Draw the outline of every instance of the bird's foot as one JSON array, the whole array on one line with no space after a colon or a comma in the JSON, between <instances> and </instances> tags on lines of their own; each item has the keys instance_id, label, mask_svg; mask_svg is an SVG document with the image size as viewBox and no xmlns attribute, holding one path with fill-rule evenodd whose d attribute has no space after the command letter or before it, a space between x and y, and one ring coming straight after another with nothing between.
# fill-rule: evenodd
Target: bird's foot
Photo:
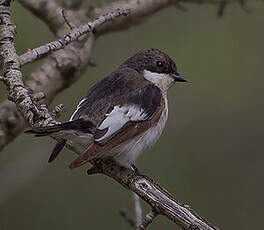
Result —
<instances>
[{"instance_id":1,"label":"bird's foot","mask_svg":"<svg viewBox=\"0 0 264 230\"><path fill-rule=\"evenodd\" d=\"M138 169L135 164L132 164L131 167L134 172L135 175L140 175L140 173Z\"/></svg>"},{"instance_id":2,"label":"bird's foot","mask_svg":"<svg viewBox=\"0 0 264 230\"><path fill-rule=\"evenodd\" d=\"M100 173L102 172L101 163L101 159L94 159L93 162L93 166L87 170L87 174L90 175L91 175L95 174Z\"/></svg>"},{"instance_id":3,"label":"bird's foot","mask_svg":"<svg viewBox=\"0 0 264 230\"><path fill-rule=\"evenodd\" d=\"M135 165L136 164L132 164L131 167L133 170L134 171L133 176L140 176L145 178L150 179L149 177L140 171L138 169Z\"/></svg>"}]
</instances>

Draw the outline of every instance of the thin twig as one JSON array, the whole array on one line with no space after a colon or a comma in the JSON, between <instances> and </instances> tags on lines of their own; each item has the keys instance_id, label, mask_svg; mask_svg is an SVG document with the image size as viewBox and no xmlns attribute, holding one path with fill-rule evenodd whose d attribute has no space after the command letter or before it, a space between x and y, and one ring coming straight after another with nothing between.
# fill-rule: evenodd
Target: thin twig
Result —
<instances>
[{"instance_id":1,"label":"thin twig","mask_svg":"<svg viewBox=\"0 0 264 230\"><path fill-rule=\"evenodd\" d=\"M65 9L62 9L62 15L65 21L65 22L72 31L74 27L74 25L71 25L71 24L67 18L65 14Z\"/></svg>"},{"instance_id":2,"label":"thin twig","mask_svg":"<svg viewBox=\"0 0 264 230\"><path fill-rule=\"evenodd\" d=\"M32 95L32 97L33 101L38 102L45 98L46 96L43 92L39 92Z\"/></svg>"},{"instance_id":3,"label":"thin twig","mask_svg":"<svg viewBox=\"0 0 264 230\"><path fill-rule=\"evenodd\" d=\"M227 1L222 1L221 3L220 1L219 7L217 11L217 15L220 19L223 15L224 13L224 9L225 10L228 3Z\"/></svg>"},{"instance_id":4,"label":"thin twig","mask_svg":"<svg viewBox=\"0 0 264 230\"><path fill-rule=\"evenodd\" d=\"M142 210L140 202L140 198L139 197L136 193L132 192L132 196L134 208L135 223L137 227L138 226L142 223Z\"/></svg>"},{"instance_id":5,"label":"thin twig","mask_svg":"<svg viewBox=\"0 0 264 230\"><path fill-rule=\"evenodd\" d=\"M136 227L136 230L145 230L152 222L157 216L159 214L155 211L153 210L149 212L146 216L142 223Z\"/></svg>"},{"instance_id":6,"label":"thin twig","mask_svg":"<svg viewBox=\"0 0 264 230\"><path fill-rule=\"evenodd\" d=\"M135 220L128 215L127 212L126 212L122 210L120 210L119 213L130 226L134 228L136 225Z\"/></svg>"},{"instance_id":7,"label":"thin twig","mask_svg":"<svg viewBox=\"0 0 264 230\"><path fill-rule=\"evenodd\" d=\"M248 13L250 12L250 10L247 4L246 0L238 0L238 2L243 10Z\"/></svg>"},{"instance_id":8,"label":"thin twig","mask_svg":"<svg viewBox=\"0 0 264 230\"><path fill-rule=\"evenodd\" d=\"M56 118L61 115L64 108L64 105L62 104L58 104L58 106L57 104L51 112L51 114L52 114L54 118Z\"/></svg>"},{"instance_id":9,"label":"thin twig","mask_svg":"<svg viewBox=\"0 0 264 230\"><path fill-rule=\"evenodd\" d=\"M93 31L97 28L104 24L105 22L113 20L113 19L121 16L125 16L129 13L129 9L125 9L123 10L118 10L108 14L99 16L98 19L81 26L77 28L72 29L69 33L65 34L62 38L59 39L33 49L20 56L19 59L20 63L22 66L44 57L58 50L62 49L66 46L72 42L77 40L77 39L83 35Z\"/></svg>"},{"instance_id":10,"label":"thin twig","mask_svg":"<svg viewBox=\"0 0 264 230\"><path fill-rule=\"evenodd\" d=\"M134 218L130 217L127 212L123 211L118 212L120 213L120 214L131 227L135 228L140 225L143 221L142 216L142 209L140 204L140 200L139 196L136 193L132 192L132 198L134 213ZM91 171L89 168L88 173L88 174L92 174L90 173L89 172Z\"/></svg>"}]
</instances>

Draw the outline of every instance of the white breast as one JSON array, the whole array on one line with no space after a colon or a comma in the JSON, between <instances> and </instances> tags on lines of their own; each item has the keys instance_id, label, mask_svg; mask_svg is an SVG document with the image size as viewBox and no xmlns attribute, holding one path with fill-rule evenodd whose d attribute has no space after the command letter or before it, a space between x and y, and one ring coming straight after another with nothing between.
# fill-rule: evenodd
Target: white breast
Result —
<instances>
[{"instance_id":1,"label":"white breast","mask_svg":"<svg viewBox=\"0 0 264 230\"><path fill-rule=\"evenodd\" d=\"M159 120L155 127L153 127L149 129L140 135L132 139L121 145L112 152L111 153L118 163L127 167L130 167L136 160L141 153L145 150L151 147L152 145L156 143L160 136L165 126L168 116L168 106L167 95L164 95L165 105L164 111L163 111Z\"/></svg>"}]
</instances>

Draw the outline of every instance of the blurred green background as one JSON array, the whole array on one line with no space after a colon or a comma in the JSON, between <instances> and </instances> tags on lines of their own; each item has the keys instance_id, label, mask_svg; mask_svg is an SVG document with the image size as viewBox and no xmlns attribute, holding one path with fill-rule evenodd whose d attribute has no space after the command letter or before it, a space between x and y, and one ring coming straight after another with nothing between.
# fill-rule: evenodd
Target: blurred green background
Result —
<instances>
[{"instance_id":1,"label":"blurred green background","mask_svg":"<svg viewBox=\"0 0 264 230\"><path fill-rule=\"evenodd\" d=\"M264 170L263 139L264 135L263 122L264 51L263 47L264 37L264 3L257 1L248 1L252 12L248 15L236 4L230 4L221 20L216 17L216 7L211 5L188 5L188 12L182 12L173 7L161 11L150 18L143 24L126 31L105 35L98 40L94 49L94 57L97 67L88 69L81 80L58 96L54 104L63 103L67 110L59 120L66 121L78 103L94 83L112 71L127 58L139 50L149 48L158 48L164 50L176 61L180 73L191 81L187 84L178 84L169 91L169 118L165 131L158 143L149 151L143 154L136 163L139 169L156 180L179 200L188 204L215 225L224 229L263 229L262 220L263 216L264 194L263 176ZM57 229L129 229L128 225L118 214L118 210L132 210L130 193L112 180L101 175L95 176L85 175L88 164L76 170L69 170L68 165L76 156L66 148L54 164L46 164L54 142L51 138L35 138L23 134L0 153L0 230ZM17 27L16 47L20 53L54 39L46 26L14 1L13 19ZM163 229L177 229L172 222L163 217L158 217L149 228L154 230ZM25 78L40 62L23 68ZM0 85L0 96L3 101L7 93L5 88ZM144 205L144 211L148 211L148 206Z\"/></svg>"}]
</instances>

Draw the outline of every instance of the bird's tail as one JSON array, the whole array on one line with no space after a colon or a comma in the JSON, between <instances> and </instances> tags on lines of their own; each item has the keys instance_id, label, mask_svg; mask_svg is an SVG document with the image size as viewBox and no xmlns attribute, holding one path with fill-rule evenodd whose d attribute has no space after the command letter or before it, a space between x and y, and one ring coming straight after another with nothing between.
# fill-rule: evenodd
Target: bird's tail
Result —
<instances>
[{"instance_id":1,"label":"bird's tail","mask_svg":"<svg viewBox=\"0 0 264 230\"><path fill-rule=\"evenodd\" d=\"M40 137L45 136L54 135L58 132L62 131L71 130L80 131L86 133L90 133L92 134L95 126L91 121L87 120L79 119L80 120L75 120L67 122L61 124L51 125L53 126L39 127L33 128L30 130L25 131L25 133L30 134L35 134L36 137ZM55 160L65 145L67 141L66 139L60 139L54 147L48 161L49 163Z\"/></svg>"},{"instance_id":2,"label":"bird's tail","mask_svg":"<svg viewBox=\"0 0 264 230\"><path fill-rule=\"evenodd\" d=\"M30 134L35 134L36 137L47 136L51 135L60 131L69 130L73 130L80 131L86 133L93 133L93 131L92 131L95 126L91 121L82 119L77 119L79 120L75 120L63 123L50 126L42 127L37 127L33 128L30 130L25 131L25 133Z\"/></svg>"},{"instance_id":3,"label":"bird's tail","mask_svg":"<svg viewBox=\"0 0 264 230\"><path fill-rule=\"evenodd\" d=\"M68 140L63 139L63 140L57 142L57 143L54 147L48 161L50 163L54 161L61 151L65 145L67 141Z\"/></svg>"}]
</instances>

